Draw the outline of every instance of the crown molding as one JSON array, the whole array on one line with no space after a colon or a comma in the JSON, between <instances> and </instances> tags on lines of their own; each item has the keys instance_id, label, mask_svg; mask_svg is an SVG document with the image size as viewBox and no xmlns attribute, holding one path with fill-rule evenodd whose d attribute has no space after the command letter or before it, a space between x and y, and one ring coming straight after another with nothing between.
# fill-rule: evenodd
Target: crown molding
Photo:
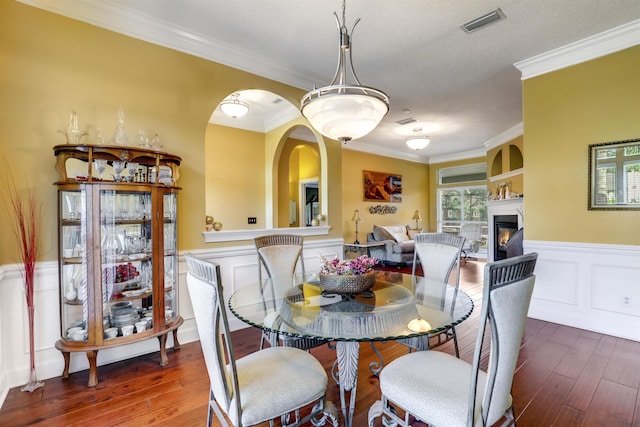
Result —
<instances>
[{"instance_id":1,"label":"crown molding","mask_svg":"<svg viewBox=\"0 0 640 427\"><path fill-rule=\"evenodd\" d=\"M482 149L472 150L456 153L438 156L434 156L430 158L428 164L435 164L470 159L482 157L486 157L486 150Z\"/></svg>"},{"instance_id":2,"label":"crown molding","mask_svg":"<svg viewBox=\"0 0 640 427\"><path fill-rule=\"evenodd\" d=\"M494 148L512 140L518 137L523 135L523 122L521 122L516 125L500 134L483 143L484 147L488 150Z\"/></svg>"},{"instance_id":3,"label":"crown molding","mask_svg":"<svg viewBox=\"0 0 640 427\"><path fill-rule=\"evenodd\" d=\"M344 150L345 149L356 151L403 160L426 164L428 161L428 157L418 154L407 153L374 145L371 143L360 140L352 140L342 145Z\"/></svg>"},{"instance_id":4,"label":"crown molding","mask_svg":"<svg viewBox=\"0 0 640 427\"><path fill-rule=\"evenodd\" d=\"M513 64L522 74L522 80L524 80L610 54L636 45L640 44L640 20L636 20L584 39Z\"/></svg>"},{"instance_id":5,"label":"crown molding","mask_svg":"<svg viewBox=\"0 0 640 427\"><path fill-rule=\"evenodd\" d=\"M73 0L16 0L22 3L76 20L181 52L284 83L305 90L317 83L306 75L294 72L291 68L268 57L255 54L221 42L207 39L202 35L168 23L156 20L126 6L105 1L95 1L89 2Z\"/></svg>"}]
</instances>

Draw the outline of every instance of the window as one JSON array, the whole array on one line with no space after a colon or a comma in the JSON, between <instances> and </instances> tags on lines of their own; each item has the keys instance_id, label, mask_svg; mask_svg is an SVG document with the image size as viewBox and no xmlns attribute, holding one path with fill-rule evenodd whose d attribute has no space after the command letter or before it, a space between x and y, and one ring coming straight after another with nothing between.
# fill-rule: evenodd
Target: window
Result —
<instances>
[{"instance_id":1,"label":"window","mask_svg":"<svg viewBox=\"0 0 640 427\"><path fill-rule=\"evenodd\" d=\"M466 183L473 181L482 181L486 180L487 174L487 166L483 163L476 163L467 165L445 168L440 169L438 172L439 185L448 184Z\"/></svg>"},{"instance_id":2,"label":"window","mask_svg":"<svg viewBox=\"0 0 640 427\"><path fill-rule=\"evenodd\" d=\"M438 189L438 232L458 234L461 226L467 222L482 224L482 235L483 241L481 248L486 250L487 230L487 191L486 186L468 186L452 188L444 188Z\"/></svg>"}]
</instances>

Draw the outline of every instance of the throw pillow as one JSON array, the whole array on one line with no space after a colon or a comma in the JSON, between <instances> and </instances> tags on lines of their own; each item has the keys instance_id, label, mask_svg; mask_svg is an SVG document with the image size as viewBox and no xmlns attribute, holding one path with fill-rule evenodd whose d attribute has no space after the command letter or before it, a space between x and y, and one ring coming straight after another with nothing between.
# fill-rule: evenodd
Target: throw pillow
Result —
<instances>
[{"instance_id":1,"label":"throw pillow","mask_svg":"<svg viewBox=\"0 0 640 427\"><path fill-rule=\"evenodd\" d=\"M408 235L410 240L414 240L416 234L422 233L422 229L412 229L408 228Z\"/></svg>"},{"instance_id":2,"label":"throw pillow","mask_svg":"<svg viewBox=\"0 0 640 427\"><path fill-rule=\"evenodd\" d=\"M402 242L410 240L407 234L407 230L405 226L384 226L383 228L393 236L393 240L397 242Z\"/></svg>"},{"instance_id":3,"label":"throw pillow","mask_svg":"<svg viewBox=\"0 0 640 427\"><path fill-rule=\"evenodd\" d=\"M379 227L375 225L374 225L373 229L373 233L374 237L377 241L390 240L395 240L393 236L385 229L383 227Z\"/></svg>"}]
</instances>

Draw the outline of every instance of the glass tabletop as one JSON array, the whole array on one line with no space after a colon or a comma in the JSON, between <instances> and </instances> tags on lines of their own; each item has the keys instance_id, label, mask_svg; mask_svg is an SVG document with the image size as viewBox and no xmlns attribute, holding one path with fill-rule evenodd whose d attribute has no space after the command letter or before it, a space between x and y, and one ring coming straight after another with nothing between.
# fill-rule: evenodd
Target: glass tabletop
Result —
<instances>
[{"instance_id":1,"label":"glass tabletop","mask_svg":"<svg viewBox=\"0 0 640 427\"><path fill-rule=\"evenodd\" d=\"M346 295L323 292L320 286L318 274L295 275L292 282L290 277L282 280L276 277L248 285L234 292L229 301L229 308L234 315L244 322L261 329L295 337L342 341L364 341L393 340L435 333L454 326L469 317L473 309L473 302L467 294L443 283L403 273L377 271L375 285L368 291L353 295Z\"/></svg>"}]
</instances>

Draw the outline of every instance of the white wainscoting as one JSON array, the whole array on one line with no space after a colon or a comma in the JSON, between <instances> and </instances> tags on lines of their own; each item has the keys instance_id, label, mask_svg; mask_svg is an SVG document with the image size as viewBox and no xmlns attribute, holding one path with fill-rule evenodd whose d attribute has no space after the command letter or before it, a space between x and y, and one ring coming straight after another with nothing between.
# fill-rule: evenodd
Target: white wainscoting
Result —
<instances>
[{"instance_id":1,"label":"white wainscoting","mask_svg":"<svg viewBox=\"0 0 640 427\"><path fill-rule=\"evenodd\" d=\"M29 347L26 304L23 287L23 279L18 265L0 265L0 407L10 388L26 384L29 374ZM54 346L60 335L59 295L58 286L58 263L53 261L38 263L36 267L35 316L36 369L40 380L60 376L64 366L63 356ZM220 264L226 300L238 288L257 279L258 263L254 245L186 251ZM185 322L178 332L178 339L182 344L199 340L186 285L187 266L181 256L179 268L179 310ZM319 255L329 258L343 257L343 239L306 240L304 248L305 267L307 272L319 271ZM159 351L158 340L154 338L138 343L102 350L98 354L98 366L148 353ZM88 363L84 353L71 353L70 373L88 369ZM230 314L229 318L232 331L247 326ZM173 341L170 333L167 344L170 363ZM97 375L101 380L101 369Z\"/></svg>"},{"instance_id":2,"label":"white wainscoting","mask_svg":"<svg viewBox=\"0 0 640 427\"><path fill-rule=\"evenodd\" d=\"M537 277L529 312L529 317L589 330L633 340L640 341L640 246L614 245L582 243L536 241L524 240L524 252L538 252L539 256L535 271Z\"/></svg>"}]
</instances>

